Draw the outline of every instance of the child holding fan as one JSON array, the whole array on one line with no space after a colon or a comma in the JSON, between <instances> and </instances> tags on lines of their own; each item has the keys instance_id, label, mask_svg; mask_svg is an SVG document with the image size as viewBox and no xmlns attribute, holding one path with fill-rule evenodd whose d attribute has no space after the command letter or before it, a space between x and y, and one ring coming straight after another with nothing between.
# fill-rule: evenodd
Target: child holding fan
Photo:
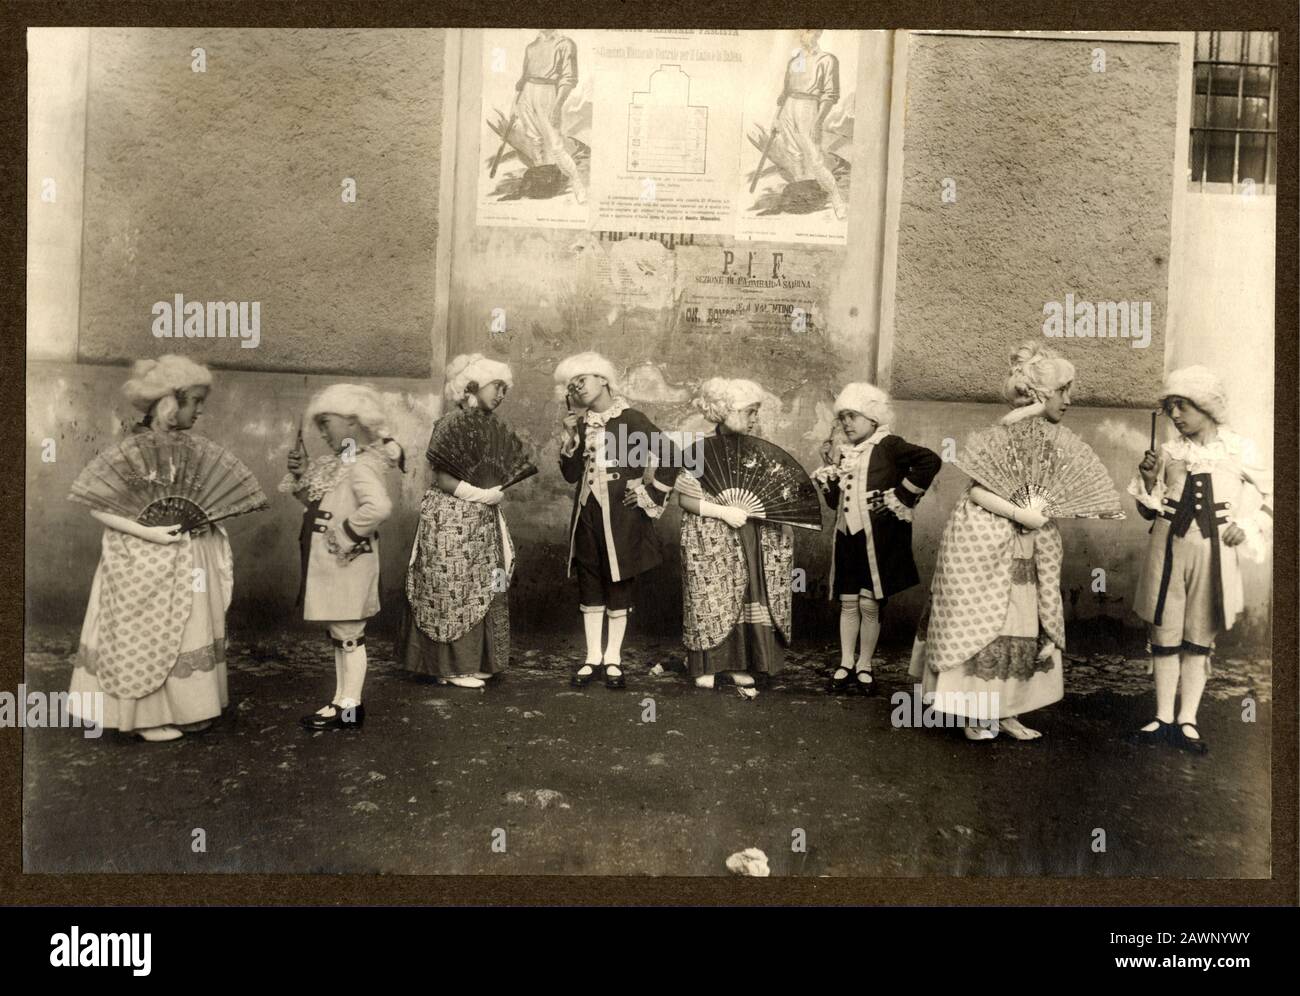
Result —
<instances>
[{"instance_id":1,"label":"child holding fan","mask_svg":"<svg viewBox=\"0 0 1300 996\"><path fill-rule=\"evenodd\" d=\"M228 703L226 662L225 615L232 597L233 568L230 544L217 520L267 507L266 497L248 469L220 446L189 432L204 409L212 379L209 370L177 354L137 362L123 392L143 417L128 438L95 457L74 482L70 498L91 507L91 515L105 527L71 682L70 708L76 713L85 695L103 693L103 725L152 742L172 741L210 726Z\"/></svg>"},{"instance_id":2,"label":"child holding fan","mask_svg":"<svg viewBox=\"0 0 1300 996\"><path fill-rule=\"evenodd\" d=\"M501 508L503 486L536 469L526 462L522 445L494 415L514 381L509 366L476 353L458 356L447 365L445 395L452 409L435 423L426 455L433 472L433 482L425 494L405 582L406 602L396 646L396 658L401 667L462 688L480 688L509 665L510 642L507 588L514 569L513 547Z\"/></svg>"},{"instance_id":3,"label":"child holding fan","mask_svg":"<svg viewBox=\"0 0 1300 996\"><path fill-rule=\"evenodd\" d=\"M1197 711L1210 669L1209 656L1220 633L1231 628L1243 607L1243 589L1238 559L1240 550L1253 560L1264 560L1272 528L1272 475L1251 441L1228 428L1226 392L1217 375L1199 364L1170 372L1159 398L1162 411L1176 425L1178 437L1146 453L1127 492L1136 498L1139 515L1153 523L1135 600L1135 613L1148 624L1156 695L1156 717L1132 736L1140 742L1164 741L1197 754L1209 750L1197 727ZM1258 510L1244 514L1242 498L1248 484L1262 497Z\"/></svg>"},{"instance_id":4,"label":"child holding fan","mask_svg":"<svg viewBox=\"0 0 1300 996\"><path fill-rule=\"evenodd\" d=\"M875 693L872 658L881 629L880 612L889 597L920 582L912 551L912 511L941 468L941 458L929 449L911 444L890 430L893 414L888 394L868 382L849 383L834 401L835 416L849 441L838 456L823 450L828 463L812 475L822 485L828 506L836 511L830 596L839 600L841 658L830 679L831 692L843 691L855 686L866 695Z\"/></svg>"},{"instance_id":5,"label":"child holding fan","mask_svg":"<svg viewBox=\"0 0 1300 996\"><path fill-rule=\"evenodd\" d=\"M746 510L733 504L720 504L721 496L707 492L692 473L681 473L674 484L683 512L681 532L683 583L683 641L687 648L687 669L698 687L750 686L780 672L791 632L793 543L791 526L750 517ZM704 468L723 467L738 450L727 445L752 435L765 392L753 381L712 378L702 384L695 405L718 429L698 444L687 466ZM820 525L819 502L805 474L790 460L806 488L808 501Z\"/></svg>"},{"instance_id":6,"label":"child holding fan","mask_svg":"<svg viewBox=\"0 0 1300 996\"><path fill-rule=\"evenodd\" d=\"M367 667L365 621L379 612L379 526L390 516L393 507L383 478L392 467L405 471L403 448L392 439L381 398L372 388L354 384L334 384L318 393L309 404L304 417L315 425L331 451L328 456L311 461L296 447L288 456L288 473L279 486L280 492L291 493L306 506L300 536L303 571L300 599L306 620L326 623L334 650L336 685L329 703L300 721L308 730L361 729L365 716L362 693Z\"/></svg>"}]
</instances>

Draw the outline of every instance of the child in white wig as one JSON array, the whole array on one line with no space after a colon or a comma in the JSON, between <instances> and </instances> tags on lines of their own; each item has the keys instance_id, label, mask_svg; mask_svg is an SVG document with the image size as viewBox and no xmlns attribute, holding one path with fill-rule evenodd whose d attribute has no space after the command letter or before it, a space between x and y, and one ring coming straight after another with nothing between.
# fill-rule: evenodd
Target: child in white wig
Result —
<instances>
[{"instance_id":1,"label":"child in white wig","mask_svg":"<svg viewBox=\"0 0 1300 996\"><path fill-rule=\"evenodd\" d=\"M1002 733L1022 742L1041 738L1041 731L1024 726L1019 717L1060 700L1064 696L1064 620L1060 586L1063 546L1059 528L1044 512L1018 506L972 481L951 514L942 535L931 585L931 597L918 625L909 673L921 680L922 694L935 710L965 720L964 735L972 742L990 742ZM1069 407L1076 368L1060 354L1031 340L1013 350L1002 393L1013 409L999 419L1000 426L1019 426L1013 433L1033 433L1036 419L1059 424Z\"/></svg>"},{"instance_id":2,"label":"child in white wig","mask_svg":"<svg viewBox=\"0 0 1300 996\"><path fill-rule=\"evenodd\" d=\"M478 488L460 479L439 463L436 454L444 433L462 434L465 419L491 419L514 382L509 366L476 353L457 356L446 367L445 397L449 410L434 425L426 455L433 472L432 484L425 493L405 584L407 605L397 634L396 655L399 666L459 687L478 688L508 667L510 647L507 586L514 569L513 547L501 508L502 488Z\"/></svg>"},{"instance_id":3,"label":"child in white wig","mask_svg":"<svg viewBox=\"0 0 1300 996\"><path fill-rule=\"evenodd\" d=\"M681 473L674 484L682 510L683 640L687 648L687 669L698 687L750 686L780 672L791 629L793 545L792 528L749 519L745 511L711 502L692 473ZM764 392L758 384L748 380L712 378L702 384L694 404L716 427L715 434L702 440L691 466L704 466L720 457L726 435L754 433Z\"/></svg>"},{"instance_id":4,"label":"child in white wig","mask_svg":"<svg viewBox=\"0 0 1300 996\"><path fill-rule=\"evenodd\" d=\"M1166 742L1198 754L1209 750L1197 727L1197 713L1209 671L1209 656L1220 633L1231 628L1243 608L1243 590L1238 558L1241 550L1252 560L1264 560L1272 530L1272 473L1252 441L1229 429L1226 393L1217 375L1199 364L1170 372L1159 397L1160 407L1179 432L1177 437L1146 453L1127 491L1136 498L1139 515L1154 522L1135 600L1135 613L1148 624L1156 695L1156 718L1132 735L1140 742ZM1242 498L1248 483L1261 495L1258 509L1247 513Z\"/></svg>"},{"instance_id":5,"label":"child in white wig","mask_svg":"<svg viewBox=\"0 0 1300 996\"><path fill-rule=\"evenodd\" d=\"M172 741L210 726L228 703L225 622L233 587L232 552L224 529L217 525L187 533L169 525L145 526L129 517L93 509L90 515L105 527L71 681L69 708L81 716L83 703L103 699L102 725L151 742ZM137 361L122 391L143 419L132 428L133 433L189 432L202 412L213 381L207 368L177 354ZM207 579L198 591L192 581L197 575ZM85 720L101 720L100 716L84 715Z\"/></svg>"},{"instance_id":6,"label":"child in white wig","mask_svg":"<svg viewBox=\"0 0 1300 996\"><path fill-rule=\"evenodd\" d=\"M560 468L566 481L576 486L570 526L569 573L577 573L586 647L585 661L574 670L571 681L576 688L587 684L600 666L607 688L624 688L620 650L633 604L635 579L661 563L662 555L654 525L681 465L675 447L642 412L632 409L618 392L618 377L612 364L598 353L586 352L565 358L553 373L558 393L565 397L570 412L563 421L565 437L560 450ZM608 621L608 639L601 653L602 622Z\"/></svg>"},{"instance_id":7,"label":"child in white wig","mask_svg":"<svg viewBox=\"0 0 1300 996\"><path fill-rule=\"evenodd\" d=\"M829 678L832 693L855 688L865 694L876 693L871 661L881 629L880 613L889 597L920 582L912 551L912 511L941 468L941 458L929 449L909 443L892 431L893 412L887 392L868 382L849 383L834 400L835 416L850 444L837 457L826 452L827 464L812 474L835 517L830 598L839 599L841 659Z\"/></svg>"},{"instance_id":8,"label":"child in white wig","mask_svg":"<svg viewBox=\"0 0 1300 996\"><path fill-rule=\"evenodd\" d=\"M403 449L392 438L382 400L373 388L354 384L334 384L312 397L304 417L315 425L331 454L309 461L296 449L289 454L288 471L278 490L293 494L306 506L300 536L303 572L300 594L305 620L325 622L334 648L336 687L328 705L300 720L310 730L360 729L365 717L362 692L367 669L365 621L379 612L379 527L394 509L383 478L392 466L405 470Z\"/></svg>"}]
</instances>

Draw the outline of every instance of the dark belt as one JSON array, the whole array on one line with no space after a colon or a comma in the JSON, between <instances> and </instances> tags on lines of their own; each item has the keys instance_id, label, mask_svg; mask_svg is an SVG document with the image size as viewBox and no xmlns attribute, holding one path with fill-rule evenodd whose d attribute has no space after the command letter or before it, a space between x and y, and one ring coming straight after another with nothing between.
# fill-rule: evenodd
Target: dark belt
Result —
<instances>
[{"instance_id":1,"label":"dark belt","mask_svg":"<svg viewBox=\"0 0 1300 996\"><path fill-rule=\"evenodd\" d=\"M548 78L533 76L525 76L525 82L542 85L559 86L558 80Z\"/></svg>"},{"instance_id":2,"label":"dark belt","mask_svg":"<svg viewBox=\"0 0 1300 996\"><path fill-rule=\"evenodd\" d=\"M1184 482L1180 499L1176 503L1166 497L1160 515L1171 523L1167 536L1163 567L1153 623L1158 626L1162 624L1163 612L1172 573L1172 544L1175 537L1184 537L1194 521L1203 536L1209 539L1211 547L1212 586L1215 616L1221 625L1226 625L1221 570L1221 553L1218 526L1227 522L1228 503L1215 503L1211 475L1205 473L1189 475Z\"/></svg>"},{"instance_id":3,"label":"dark belt","mask_svg":"<svg viewBox=\"0 0 1300 996\"><path fill-rule=\"evenodd\" d=\"M821 95L802 92L789 92L785 95L787 99L794 99L818 101L819 102L823 99Z\"/></svg>"}]
</instances>

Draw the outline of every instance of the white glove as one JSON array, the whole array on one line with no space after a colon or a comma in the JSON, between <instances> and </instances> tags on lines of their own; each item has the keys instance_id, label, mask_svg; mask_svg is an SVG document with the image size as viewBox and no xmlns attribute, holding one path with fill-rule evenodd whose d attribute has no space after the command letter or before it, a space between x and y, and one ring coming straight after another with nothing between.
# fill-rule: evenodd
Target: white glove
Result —
<instances>
[{"instance_id":1,"label":"white glove","mask_svg":"<svg viewBox=\"0 0 1300 996\"><path fill-rule=\"evenodd\" d=\"M490 506L496 506L502 501L503 497L502 487L498 486L490 489L481 489L474 486L465 481L460 481L453 492L454 496L461 499L480 503Z\"/></svg>"},{"instance_id":2,"label":"white glove","mask_svg":"<svg viewBox=\"0 0 1300 996\"><path fill-rule=\"evenodd\" d=\"M749 516L744 510L716 504L701 499L700 506L700 515L722 520L733 528L739 528L747 522Z\"/></svg>"}]
</instances>

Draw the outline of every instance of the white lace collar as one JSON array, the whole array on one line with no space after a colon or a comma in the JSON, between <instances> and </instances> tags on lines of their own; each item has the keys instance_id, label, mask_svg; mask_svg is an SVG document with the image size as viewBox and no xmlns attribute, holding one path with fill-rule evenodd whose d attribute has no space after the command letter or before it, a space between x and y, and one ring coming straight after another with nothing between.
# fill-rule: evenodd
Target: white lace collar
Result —
<instances>
[{"instance_id":1,"label":"white lace collar","mask_svg":"<svg viewBox=\"0 0 1300 996\"><path fill-rule=\"evenodd\" d=\"M1242 437L1221 425L1217 430L1216 438L1208 443L1202 444L1182 435L1164 443L1162 448L1169 459L1187 463L1190 472L1198 473L1211 469L1218 462L1242 455Z\"/></svg>"},{"instance_id":2,"label":"white lace collar","mask_svg":"<svg viewBox=\"0 0 1300 996\"><path fill-rule=\"evenodd\" d=\"M599 428L604 427L608 421L623 413L628 407L627 402L622 397L616 396L613 400L611 406L602 412L598 412L588 409L585 413L585 423L589 426Z\"/></svg>"}]
</instances>

